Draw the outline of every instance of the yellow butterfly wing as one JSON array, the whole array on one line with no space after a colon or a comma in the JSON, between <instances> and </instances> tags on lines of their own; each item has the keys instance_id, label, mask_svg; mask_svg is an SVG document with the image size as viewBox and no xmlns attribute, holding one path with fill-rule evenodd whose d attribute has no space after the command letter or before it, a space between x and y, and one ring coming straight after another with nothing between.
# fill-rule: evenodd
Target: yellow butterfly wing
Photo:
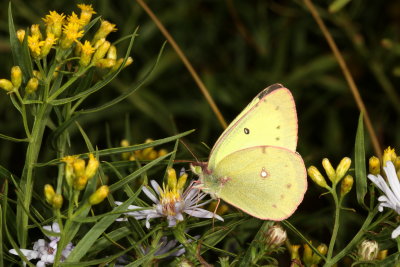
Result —
<instances>
[{"instance_id":1,"label":"yellow butterfly wing","mask_svg":"<svg viewBox=\"0 0 400 267\"><path fill-rule=\"evenodd\" d=\"M212 171L223 158L235 151L249 147L266 145L282 147L290 150L295 151L297 143L297 115L293 97L288 89L279 84L275 84L268 87L258 94L252 101L237 117L228 127L218 139L211 152L208 164L208 168Z\"/></svg>"},{"instance_id":2,"label":"yellow butterfly wing","mask_svg":"<svg viewBox=\"0 0 400 267\"><path fill-rule=\"evenodd\" d=\"M258 146L240 150L230 154L222 159L218 164L212 175L217 181L213 181L209 180L211 187L211 191L214 191L216 196L221 198L230 204L259 219L279 221L285 219L291 215L302 201L307 188L306 171L303 160L300 155L287 149L283 148L267 146Z\"/></svg>"}]
</instances>

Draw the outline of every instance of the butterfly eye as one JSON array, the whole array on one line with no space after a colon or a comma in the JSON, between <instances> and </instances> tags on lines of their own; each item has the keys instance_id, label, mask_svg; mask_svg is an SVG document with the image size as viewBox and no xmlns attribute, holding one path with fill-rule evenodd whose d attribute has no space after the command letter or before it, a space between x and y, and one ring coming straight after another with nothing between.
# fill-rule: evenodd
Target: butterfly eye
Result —
<instances>
[{"instance_id":1,"label":"butterfly eye","mask_svg":"<svg viewBox=\"0 0 400 267\"><path fill-rule=\"evenodd\" d=\"M244 128L244 132L245 134L249 134L250 132L251 131L247 128Z\"/></svg>"}]
</instances>

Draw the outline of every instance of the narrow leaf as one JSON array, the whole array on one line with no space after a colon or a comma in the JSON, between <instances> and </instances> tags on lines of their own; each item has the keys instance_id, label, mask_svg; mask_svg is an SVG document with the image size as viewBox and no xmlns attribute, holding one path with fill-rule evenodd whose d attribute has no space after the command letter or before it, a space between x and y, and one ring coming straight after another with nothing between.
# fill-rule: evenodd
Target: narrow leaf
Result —
<instances>
[{"instance_id":1,"label":"narrow leaf","mask_svg":"<svg viewBox=\"0 0 400 267\"><path fill-rule=\"evenodd\" d=\"M363 116L362 112L359 117L358 126L356 135L355 146L355 171L356 185L357 201L364 209L368 209L364 202L364 198L367 192L367 180L366 167L365 156L364 137Z\"/></svg>"}]
</instances>

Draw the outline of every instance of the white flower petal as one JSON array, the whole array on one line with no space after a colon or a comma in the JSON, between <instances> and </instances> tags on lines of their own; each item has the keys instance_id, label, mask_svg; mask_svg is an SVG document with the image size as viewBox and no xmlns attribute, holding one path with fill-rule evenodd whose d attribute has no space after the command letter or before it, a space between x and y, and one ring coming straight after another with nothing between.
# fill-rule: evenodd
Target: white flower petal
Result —
<instances>
[{"instance_id":1,"label":"white flower petal","mask_svg":"<svg viewBox=\"0 0 400 267\"><path fill-rule=\"evenodd\" d=\"M392 239L397 238L400 234L400 226L398 226L392 233L391 235Z\"/></svg>"},{"instance_id":2,"label":"white flower petal","mask_svg":"<svg viewBox=\"0 0 400 267\"><path fill-rule=\"evenodd\" d=\"M25 249L20 249L21 253L29 260L33 259L37 259L39 257L39 253L37 251ZM9 253L13 254L14 255L18 255L17 251L15 249L11 249L10 251L9 249Z\"/></svg>"},{"instance_id":3,"label":"white flower petal","mask_svg":"<svg viewBox=\"0 0 400 267\"><path fill-rule=\"evenodd\" d=\"M386 163L386 167L384 167L385 172L387 176L390 186L398 204L399 206L400 204L400 185L399 180L397 176L395 168L392 162L390 161L389 161Z\"/></svg>"},{"instance_id":4,"label":"white flower petal","mask_svg":"<svg viewBox=\"0 0 400 267\"><path fill-rule=\"evenodd\" d=\"M222 217L209 211L203 209L197 208L193 208L195 209L185 210L184 212L191 216L201 218L213 218L213 217L219 220L224 221Z\"/></svg>"},{"instance_id":5,"label":"white flower petal","mask_svg":"<svg viewBox=\"0 0 400 267\"><path fill-rule=\"evenodd\" d=\"M46 263L42 261L38 261L36 264L36 267L45 267L46 265Z\"/></svg>"},{"instance_id":6,"label":"white flower petal","mask_svg":"<svg viewBox=\"0 0 400 267\"><path fill-rule=\"evenodd\" d=\"M143 186L142 189L142 190L147 196L148 197L155 203L158 204L159 202L158 198L155 196L154 195L147 187Z\"/></svg>"},{"instance_id":7,"label":"white flower petal","mask_svg":"<svg viewBox=\"0 0 400 267\"><path fill-rule=\"evenodd\" d=\"M153 188L158 195L160 195L160 190L162 193L162 190L160 186L155 180L151 180L150 182Z\"/></svg>"},{"instance_id":8,"label":"white flower petal","mask_svg":"<svg viewBox=\"0 0 400 267\"><path fill-rule=\"evenodd\" d=\"M56 233L60 233L60 228L58 223L57 222L53 222L52 227L52 231Z\"/></svg>"}]
</instances>

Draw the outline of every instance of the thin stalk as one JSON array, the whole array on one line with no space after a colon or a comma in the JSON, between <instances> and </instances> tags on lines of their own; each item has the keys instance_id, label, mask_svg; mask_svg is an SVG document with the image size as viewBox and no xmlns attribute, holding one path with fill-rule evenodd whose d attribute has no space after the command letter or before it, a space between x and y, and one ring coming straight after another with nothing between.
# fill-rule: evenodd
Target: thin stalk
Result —
<instances>
[{"instance_id":1,"label":"thin stalk","mask_svg":"<svg viewBox=\"0 0 400 267\"><path fill-rule=\"evenodd\" d=\"M152 11L148 5L142 0L137 0L138 4L140 5L153 21L171 45L186 67L208 103L215 114L221 125L224 129L228 126L220 111L215 103L213 99L210 95L206 87L186 56L174 39L167 30L162 23Z\"/></svg>"},{"instance_id":2,"label":"thin stalk","mask_svg":"<svg viewBox=\"0 0 400 267\"><path fill-rule=\"evenodd\" d=\"M320 28L338 63L341 68L345 78L349 86L359 110L364 114L364 120L368 131L376 154L380 156L382 155L382 151L378 140L374 130L372 126L372 123L358 89L352 76L342 55L329 31L323 21L311 0L304 0L305 5L306 5L313 17L316 22Z\"/></svg>"},{"instance_id":3,"label":"thin stalk","mask_svg":"<svg viewBox=\"0 0 400 267\"><path fill-rule=\"evenodd\" d=\"M341 201L339 201L336 193L336 189L335 186L330 190L332 190L331 193L333 197L335 204L335 214L333 231L331 237L331 238L328 249L327 257L327 261L329 261L332 257L333 250L334 248L338 233L340 224L339 217L340 219L340 211Z\"/></svg>"},{"instance_id":4,"label":"thin stalk","mask_svg":"<svg viewBox=\"0 0 400 267\"><path fill-rule=\"evenodd\" d=\"M375 216L378 211L376 207L372 212L369 213L366 219L358 232L348 244L344 249L337 254L333 258L329 260L325 263L324 267L328 267L332 266L340 260L345 256L350 253L350 252L353 248L363 237L369 226L372 220Z\"/></svg>"},{"instance_id":5,"label":"thin stalk","mask_svg":"<svg viewBox=\"0 0 400 267\"><path fill-rule=\"evenodd\" d=\"M18 237L21 248L25 248L27 240L28 212L29 212L32 195L33 183L33 173L34 165L37 161L38 156L40 149L43 137L43 133L45 128L47 118L49 113L51 109L51 105L45 104L40 107L40 109L35 119L32 129L31 137L29 138L29 142L26 154L26 158L20 185L23 194L18 195L22 198L22 206L20 205L17 206L17 221Z\"/></svg>"}]
</instances>

